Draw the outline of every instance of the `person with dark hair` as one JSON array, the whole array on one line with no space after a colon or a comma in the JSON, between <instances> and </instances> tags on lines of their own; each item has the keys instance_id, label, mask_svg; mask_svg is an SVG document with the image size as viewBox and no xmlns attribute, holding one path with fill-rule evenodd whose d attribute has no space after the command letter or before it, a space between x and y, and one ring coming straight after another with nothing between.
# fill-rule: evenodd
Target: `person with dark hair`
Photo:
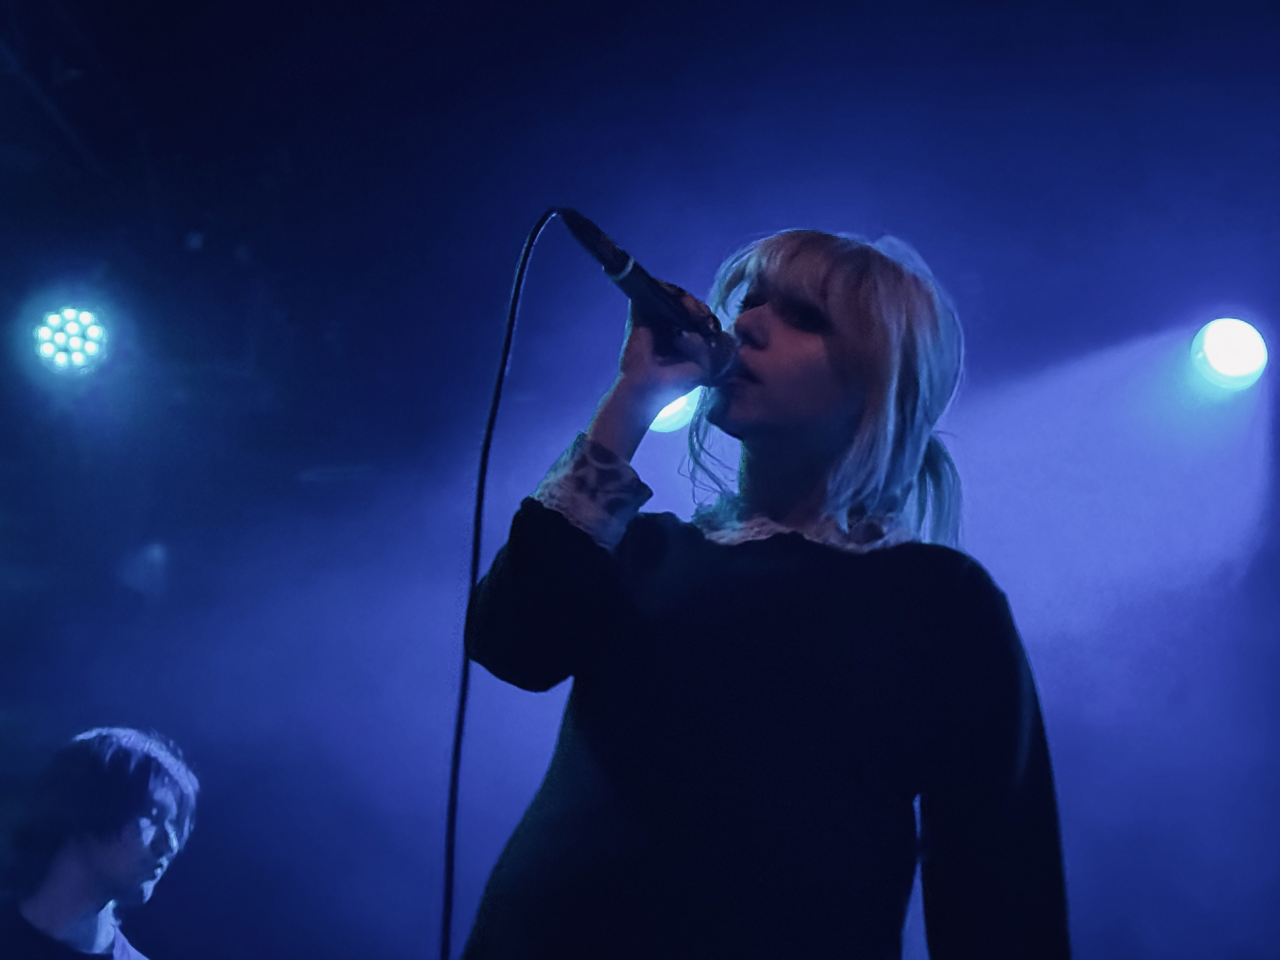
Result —
<instances>
[{"instance_id":1,"label":"person with dark hair","mask_svg":"<svg viewBox=\"0 0 1280 960\"><path fill-rule=\"evenodd\" d=\"M0 905L0 959L11 960L64 960L91 955L108 955L117 960L146 960L121 933L117 908L145 904L175 856L183 849L193 829L199 782L175 744L157 734L115 726L86 731L58 750L31 786L9 841L2 881L3 901Z\"/></svg>"},{"instance_id":2,"label":"person with dark hair","mask_svg":"<svg viewBox=\"0 0 1280 960\"><path fill-rule=\"evenodd\" d=\"M534 692L574 679L546 777L493 868L462 956L467 960L590 960L844 958L899 960L914 871L920 866L928 947L934 960L1068 960L1070 941L1055 786L1035 683L1006 597L979 563L958 549L961 478L936 428L961 379L963 340L955 313L918 253L905 243L795 229L759 240L723 263L707 306L685 295L686 309L731 325L740 350L728 377L704 391L689 435L692 475L709 477L719 496L686 520L640 510L651 494L629 462L661 408L708 380L707 344L685 334L676 357L655 354L653 333L633 316L617 376L590 422L514 516L507 541L470 598L465 629L466 653L499 679ZM708 425L741 443L736 477L718 475L707 445Z\"/></svg>"}]
</instances>

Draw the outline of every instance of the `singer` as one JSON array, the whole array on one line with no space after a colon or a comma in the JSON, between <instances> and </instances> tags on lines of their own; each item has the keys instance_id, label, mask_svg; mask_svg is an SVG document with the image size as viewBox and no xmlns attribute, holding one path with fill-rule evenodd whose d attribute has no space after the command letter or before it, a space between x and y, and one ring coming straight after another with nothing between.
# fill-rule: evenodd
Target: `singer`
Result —
<instances>
[{"instance_id":1,"label":"singer","mask_svg":"<svg viewBox=\"0 0 1280 960\"><path fill-rule=\"evenodd\" d=\"M707 391L689 434L692 469L720 491L691 521L639 511L651 493L628 464L656 411L708 377L707 347L692 333L678 338L680 356L655 356L652 330L632 315L617 377L590 422L515 515L507 542L472 596L466 621L466 652L496 677L541 692L574 678L546 777L491 873L463 955L468 960L577 960L901 958L904 919L917 861L921 869L929 950L934 960L1061 960L1071 953L1053 771L1035 686L1006 598L979 563L957 549L960 487L954 464L934 430L962 374L962 334L954 311L914 249L890 237L874 242L797 229L753 243L721 265L709 301L730 326L740 348L728 374ZM736 483L716 475L705 445L712 427L742 441ZM687 310L710 309L685 295Z\"/></svg>"}]
</instances>

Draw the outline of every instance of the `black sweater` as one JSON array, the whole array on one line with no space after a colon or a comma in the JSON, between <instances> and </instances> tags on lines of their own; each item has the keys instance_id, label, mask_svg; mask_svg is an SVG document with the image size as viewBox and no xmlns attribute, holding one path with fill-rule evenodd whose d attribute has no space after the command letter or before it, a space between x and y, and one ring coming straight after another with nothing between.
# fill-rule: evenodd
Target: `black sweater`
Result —
<instances>
[{"instance_id":1,"label":"black sweater","mask_svg":"<svg viewBox=\"0 0 1280 960\"><path fill-rule=\"evenodd\" d=\"M709 542L697 528L665 513L637 516L612 555L560 515L529 499L515 516L509 538L472 598L466 626L467 654L500 679L535 692L574 678L553 758L542 784L490 876L464 955L469 960L528 958L900 958L903 923L919 849L931 959L1058 960L1069 956L1064 883L1053 777L1034 684L1005 597L975 560L945 547L908 543L859 555L787 534L731 545ZM920 796L919 848L912 801Z\"/></svg>"}]
</instances>

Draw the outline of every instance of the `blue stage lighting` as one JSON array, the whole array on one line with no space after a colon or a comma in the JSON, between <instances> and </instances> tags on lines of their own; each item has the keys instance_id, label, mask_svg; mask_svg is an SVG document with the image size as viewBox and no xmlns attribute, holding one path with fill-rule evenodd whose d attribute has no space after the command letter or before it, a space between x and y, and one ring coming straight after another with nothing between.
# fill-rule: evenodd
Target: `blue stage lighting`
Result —
<instances>
[{"instance_id":1,"label":"blue stage lighting","mask_svg":"<svg viewBox=\"0 0 1280 960\"><path fill-rule=\"evenodd\" d=\"M1267 352L1264 340L1256 329L1244 321L1233 318L1219 318L1205 325L1198 333L1192 344L1193 360L1203 376L1211 382L1228 389L1241 389L1249 386L1258 380L1266 366Z\"/></svg>"},{"instance_id":2,"label":"blue stage lighting","mask_svg":"<svg viewBox=\"0 0 1280 960\"><path fill-rule=\"evenodd\" d=\"M650 425L650 429L657 432L671 432L682 428L691 421L697 405L702 388L700 387L665 406Z\"/></svg>"},{"instance_id":3,"label":"blue stage lighting","mask_svg":"<svg viewBox=\"0 0 1280 960\"><path fill-rule=\"evenodd\" d=\"M90 312L68 307L60 311L47 314L43 322L33 332L37 356L50 368L59 372L86 373L97 366L105 356L107 332L101 321Z\"/></svg>"}]
</instances>

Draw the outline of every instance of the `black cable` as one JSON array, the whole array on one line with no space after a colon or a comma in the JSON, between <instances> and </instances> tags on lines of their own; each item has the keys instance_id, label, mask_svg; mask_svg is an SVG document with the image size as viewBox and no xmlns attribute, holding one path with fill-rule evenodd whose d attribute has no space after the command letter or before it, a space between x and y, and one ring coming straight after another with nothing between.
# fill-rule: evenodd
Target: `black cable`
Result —
<instances>
[{"instance_id":1,"label":"black cable","mask_svg":"<svg viewBox=\"0 0 1280 960\"><path fill-rule=\"evenodd\" d=\"M479 575L484 497L489 457L514 334L519 297L532 250L541 233L552 218L557 215L557 209L551 208L541 216L527 237L514 278L498 372L481 447L473 524L469 590L474 591ZM470 661L464 647L450 771L445 843L445 867L440 960L450 960L458 791L465 714L469 687Z\"/></svg>"}]
</instances>

